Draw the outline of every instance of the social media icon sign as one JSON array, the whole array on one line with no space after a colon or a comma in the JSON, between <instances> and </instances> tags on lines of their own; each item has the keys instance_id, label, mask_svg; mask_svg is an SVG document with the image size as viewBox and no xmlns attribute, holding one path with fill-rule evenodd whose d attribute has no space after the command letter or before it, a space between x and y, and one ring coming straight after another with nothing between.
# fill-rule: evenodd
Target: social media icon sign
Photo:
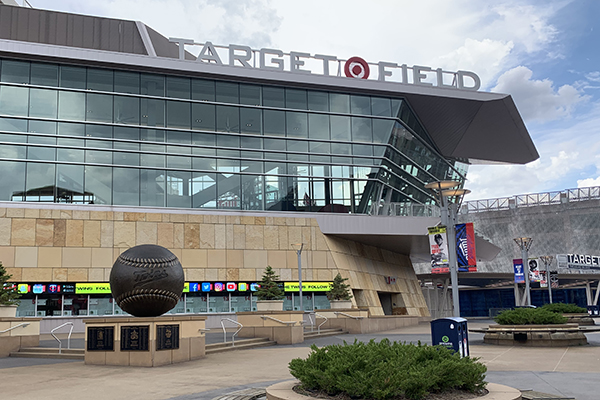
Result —
<instances>
[{"instance_id":1,"label":"social media icon sign","mask_svg":"<svg viewBox=\"0 0 600 400\"><path fill-rule=\"evenodd\" d=\"M238 290L241 291L247 291L248 289L248 287L246 283L239 283L238 286Z\"/></svg>"},{"instance_id":2,"label":"social media icon sign","mask_svg":"<svg viewBox=\"0 0 600 400\"><path fill-rule=\"evenodd\" d=\"M228 291L235 291L237 288L237 284L233 282L228 282L226 285L227 292Z\"/></svg>"},{"instance_id":3,"label":"social media icon sign","mask_svg":"<svg viewBox=\"0 0 600 400\"><path fill-rule=\"evenodd\" d=\"M257 283L254 283L250 284L250 290L253 291L257 291L260 287L261 286Z\"/></svg>"},{"instance_id":4,"label":"social media icon sign","mask_svg":"<svg viewBox=\"0 0 600 400\"><path fill-rule=\"evenodd\" d=\"M201 286L202 292L210 292L212 289L212 284L208 282L203 282Z\"/></svg>"},{"instance_id":5,"label":"social media icon sign","mask_svg":"<svg viewBox=\"0 0 600 400\"><path fill-rule=\"evenodd\" d=\"M214 290L217 292L223 291L224 289L224 284L219 282L216 282L214 286Z\"/></svg>"}]
</instances>

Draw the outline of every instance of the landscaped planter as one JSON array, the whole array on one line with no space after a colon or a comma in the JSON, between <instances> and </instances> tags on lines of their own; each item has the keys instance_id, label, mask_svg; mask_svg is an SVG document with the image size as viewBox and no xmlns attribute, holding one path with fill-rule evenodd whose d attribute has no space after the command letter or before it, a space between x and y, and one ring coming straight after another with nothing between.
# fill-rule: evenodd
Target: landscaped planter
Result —
<instances>
[{"instance_id":1,"label":"landscaped planter","mask_svg":"<svg viewBox=\"0 0 600 400\"><path fill-rule=\"evenodd\" d=\"M299 394L293 391L293 387L300 383L296 380L290 380L267 387L266 392L267 400L312 400L315 398ZM474 400L517 400L521 399L521 393L519 390L506 386L492 383L488 383L486 387L489 393L483 396L477 397Z\"/></svg>"},{"instance_id":2,"label":"landscaped planter","mask_svg":"<svg viewBox=\"0 0 600 400\"><path fill-rule=\"evenodd\" d=\"M549 347L559 347L584 345L588 343L584 332L580 330L578 324L557 324L555 325L491 325L486 329L473 329L469 331L475 332L484 333L484 343L499 345L516 346Z\"/></svg>"},{"instance_id":3,"label":"landscaped planter","mask_svg":"<svg viewBox=\"0 0 600 400\"><path fill-rule=\"evenodd\" d=\"M330 309L351 309L352 307L352 301L350 300L331 300L330 303Z\"/></svg>"},{"instance_id":4,"label":"landscaped planter","mask_svg":"<svg viewBox=\"0 0 600 400\"><path fill-rule=\"evenodd\" d=\"M17 305L0 305L0 318L14 318L16 317Z\"/></svg>"},{"instance_id":5,"label":"landscaped planter","mask_svg":"<svg viewBox=\"0 0 600 400\"><path fill-rule=\"evenodd\" d=\"M589 315L586 313L563 313L562 315L568 319L567 323L575 323L579 325L580 326L588 326L595 325L594 319Z\"/></svg>"},{"instance_id":6,"label":"landscaped planter","mask_svg":"<svg viewBox=\"0 0 600 400\"><path fill-rule=\"evenodd\" d=\"M257 311L283 311L283 300L259 300L256 302L257 306Z\"/></svg>"}]
</instances>

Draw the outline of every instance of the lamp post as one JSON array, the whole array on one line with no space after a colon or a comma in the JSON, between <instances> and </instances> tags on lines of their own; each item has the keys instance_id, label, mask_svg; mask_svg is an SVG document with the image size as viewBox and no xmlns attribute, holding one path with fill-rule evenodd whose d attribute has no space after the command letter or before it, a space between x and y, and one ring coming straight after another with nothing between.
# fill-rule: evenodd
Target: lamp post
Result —
<instances>
[{"instance_id":1,"label":"lamp post","mask_svg":"<svg viewBox=\"0 0 600 400\"><path fill-rule=\"evenodd\" d=\"M526 300L527 306L531 306L530 281L530 277L528 259L528 252L531 246L533 239L528 237L520 237L513 239L518 246L521 250L522 261L523 265L524 275L526 287Z\"/></svg>"},{"instance_id":2,"label":"lamp post","mask_svg":"<svg viewBox=\"0 0 600 400\"><path fill-rule=\"evenodd\" d=\"M541 259L545 266L546 272L546 280L548 285L549 301L551 305L552 303L552 292L551 285L550 266L554 258L553 256L540 256L539 258Z\"/></svg>"},{"instance_id":3,"label":"lamp post","mask_svg":"<svg viewBox=\"0 0 600 400\"><path fill-rule=\"evenodd\" d=\"M439 197L440 208L441 212L441 224L447 227L448 243L448 258L453 301L453 317L460 317L459 291L458 288L458 272L456 250L456 237L455 230L457 207L456 203L449 204L448 197L460 197L471 192L466 189L453 189L461 184L457 181L436 181L425 185L426 189L434 190Z\"/></svg>"},{"instance_id":4,"label":"lamp post","mask_svg":"<svg viewBox=\"0 0 600 400\"><path fill-rule=\"evenodd\" d=\"M299 243L295 244L292 244L293 247L298 247L297 251L296 249L297 257L298 275L299 287L300 311L304 311L303 308L303 304L302 283L302 274L301 255L303 248L303 243Z\"/></svg>"}]
</instances>

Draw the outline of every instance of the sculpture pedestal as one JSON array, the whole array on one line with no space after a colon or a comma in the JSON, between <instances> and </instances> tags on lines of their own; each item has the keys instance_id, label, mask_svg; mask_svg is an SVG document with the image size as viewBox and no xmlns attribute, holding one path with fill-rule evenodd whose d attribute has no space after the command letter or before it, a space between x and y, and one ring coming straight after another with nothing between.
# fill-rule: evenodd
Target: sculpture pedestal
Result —
<instances>
[{"instance_id":1,"label":"sculpture pedestal","mask_svg":"<svg viewBox=\"0 0 600 400\"><path fill-rule=\"evenodd\" d=\"M85 339L85 364L94 365L113 365L122 366L153 367L189 361L205 357L205 336L204 332L206 316L161 316L148 318L124 317L98 318L83 320L86 326Z\"/></svg>"}]
</instances>

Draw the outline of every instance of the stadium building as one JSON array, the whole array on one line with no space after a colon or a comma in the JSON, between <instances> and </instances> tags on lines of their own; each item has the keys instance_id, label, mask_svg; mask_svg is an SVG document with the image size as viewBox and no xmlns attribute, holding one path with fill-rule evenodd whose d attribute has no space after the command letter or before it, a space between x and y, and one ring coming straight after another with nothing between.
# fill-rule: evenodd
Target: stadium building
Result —
<instances>
[{"instance_id":1,"label":"stadium building","mask_svg":"<svg viewBox=\"0 0 600 400\"><path fill-rule=\"evenodd\" d=\"M233 45L221 47L205 42L165 37L142 23L5 5L14 1L3 0L0 11L0 258L24 295L18 311L19 316L113 315L123 312L113 303L107 283L112 264L120 252L138 244L160 244L179 256L186 274L186 293L172 313L245 312L254 308L252 292L267 265L274 267L286 289L285 308L298 310L298 259L302 267L305 309L329 308L324 290L338 272L350 281L355 305L376 314L430 315L410 258L427 250L427 227L440 223L435 194L423 188L426 183L450 179L464 182L469 164L495 162L524 164L539 157L510 95L478 91L479 79L475 73L404 65L401 61L368 63L358 56L345 61L335 56Z\"/></svg>"}]
</instances>

